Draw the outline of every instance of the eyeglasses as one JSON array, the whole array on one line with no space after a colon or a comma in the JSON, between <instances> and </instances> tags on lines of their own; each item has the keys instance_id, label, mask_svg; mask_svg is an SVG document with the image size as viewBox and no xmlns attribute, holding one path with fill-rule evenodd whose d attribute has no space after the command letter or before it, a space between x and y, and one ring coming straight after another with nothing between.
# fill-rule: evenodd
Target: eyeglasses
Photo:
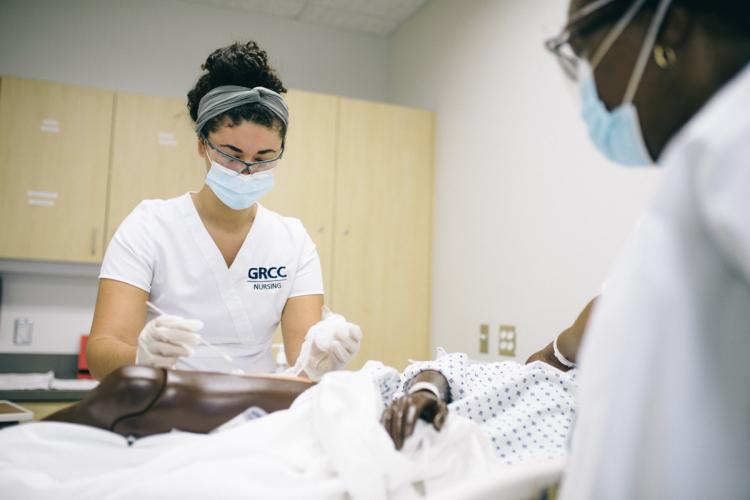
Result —
<instances>
[{"instance_id":1,"label":"eyeglasses","mask_svg":"<svg viewBox=\"0 0 750 500\"><path fill-rule=\"evenodd\" d=\"M600 11L605 7L613 3L614 0L597 0L585 6L577 12L570 16L569 20L561 34L545 41L545 48L551 52L556 58L566 76L572 80L577 82L579 75L579 70L580 58L573 49L570 44L570 40L573 33L580 32L583 26L576 26L593 14ZM586 28L591 29L591 24Z\"/></svg>"},{"instance_id":2,"label":"eyeglasses","mask_svg":"<svg viewBox=\"0 0 750 500\"><path fill-rule=\"evenodd\" d=\"M570 39L570 33L566 31L555 37L545 41L545 48L555 56L558 63L567 77L574 81L578 81L578 74L579 58L575 53L569 43Z\"/></svg>"},{"instance_id":3,"label":"eyeglasses","mask_svg":"<svg viewBox=\"0 0 750 500\"><path fill-rule=\"evenodd\" d=\"M277 162L282 158L285 147L282 142L280 151L278 155L271 159L251 162L247 162L226 153L222 151L208 140L204 135L203 140L208 147L220 155L220 159L217 163L231 170L236 171L239 176L246 173L250 174L268 170L275 167Z\"/></svg>"}]
</instances>

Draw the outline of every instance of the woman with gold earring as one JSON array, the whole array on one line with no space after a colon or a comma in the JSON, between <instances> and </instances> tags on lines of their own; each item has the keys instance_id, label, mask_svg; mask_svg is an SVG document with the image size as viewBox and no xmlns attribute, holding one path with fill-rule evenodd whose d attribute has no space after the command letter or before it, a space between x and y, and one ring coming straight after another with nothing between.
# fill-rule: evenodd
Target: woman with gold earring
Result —
<instances>
[{"instance_id":1,"label":"woman with gold earring","mask_svg":"<svg viewBox=\"0 0 750 500\"><path fill-rule=\"evenodd\" d=\"M567 75L581 83L583 117L593 143L609 160L622 165L663 167L661 183L595 305L576 362L580 370L577 419L560 496L563 500L686 499L750 498L750 390L750 166L750 2L730 0L571 0L568 21L562 33L545 44L557 57Z\"/></svg>"}]
</instances>

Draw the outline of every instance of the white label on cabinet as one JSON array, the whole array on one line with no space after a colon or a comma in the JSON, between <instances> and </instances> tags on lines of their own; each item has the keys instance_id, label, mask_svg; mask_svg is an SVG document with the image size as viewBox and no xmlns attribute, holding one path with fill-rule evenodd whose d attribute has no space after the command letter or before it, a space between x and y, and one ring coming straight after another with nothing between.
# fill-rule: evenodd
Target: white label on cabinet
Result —
<instances>
[{"instance_id":1,"label":"white label on cabinet","mask_svg":"<svg viewBox=\"0 0 750 500\"><path fill-rule=\"evenodd\" d=\"M169 146L176 146L177 142L174 134L166 132L158 132L158 140L159 144Z\"/></svg>"},{"instance_id":2,"label":"white label on cabinet","mask_svg":"<svg viewBox=\"0 0 750 500\"><path fill-rule=\"evenodd\" d=\"M39 191L31 190L27 190L26 192L28 204L34 206L41 206L52 207L55 205L55 201L59 196L57 192Z\"/></svg>"},{"instance_id":3,"label":"white label on cabinet","mask_svg":"<svg viewBox=\"0 0 750 500\"><path fill-rule=\"evenodd\" d=\"M58 120L54 119L46 118L42 120L42 123L39 129L43 132L54 133L60 133L60 128Z\"/></svg>"},{"instance_id":4,"label":"white label on cabinet","mask_svg":"<svg viewBox=\"0 0 750 500\"><path fill-rule=\"evenodd\" d=\"M38 191L28 190L26 193L29 198L33 197L37 198L56 199L59 197L58 193L56 192Z\"/></svg>"},{"instance_id":5,"label":"white label on cabinet","mask_svg":"<svg viewBox=\"0 0 750 500\"><path fill-rule=\"evenodd\" d=\"M28 198L28 204L34 206L43 206L52 207L55 205L55 201L52 199L46 199Z\"/></svg>"}]
</instances>

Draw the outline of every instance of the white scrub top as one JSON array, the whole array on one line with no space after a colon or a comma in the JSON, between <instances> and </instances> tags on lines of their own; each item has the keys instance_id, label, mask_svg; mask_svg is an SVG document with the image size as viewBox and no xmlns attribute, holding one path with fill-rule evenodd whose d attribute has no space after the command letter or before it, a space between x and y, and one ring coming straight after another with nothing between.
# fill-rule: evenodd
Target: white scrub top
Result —
<instances>
[{"instance_id":1,"label":"white scrub top","mask_svg":"<svg viewBox=\"0 0 750 500\"><path fill-rule=\"evenodd\" d=\"M204 338L235 358L235 362L245 371L271 372L275 366L270 347L272 334L279 323L286 301L291 297L324 293L320 263L315 245L299 220L282 216L259 205L253 225L231 266L227 268L224 258L203 224L190 196L186 194L167 200L147 200L140 203L119 227L107 249L99 277L125 282L150 293L150 301L165 313L203 320L205 326L200 333ZM230 371L238 367L227 362L205 346L199 344L189 362L203 369Z\"/></svg>"},{"instance_id":2,"label":"white scrub top","mask_svg":"<svg viewBox=\"0 0 750 500\"><path fill-rule=\"evenodd\" d=\"M729 499L750 498L750 65L718 92L669 144L663 155L664 172L660 188L644 215L637 234L624 251L593 314L580 354L579 403L570 459L561 492L562 500L611 499Z\"/></svg>"}]
</instances>

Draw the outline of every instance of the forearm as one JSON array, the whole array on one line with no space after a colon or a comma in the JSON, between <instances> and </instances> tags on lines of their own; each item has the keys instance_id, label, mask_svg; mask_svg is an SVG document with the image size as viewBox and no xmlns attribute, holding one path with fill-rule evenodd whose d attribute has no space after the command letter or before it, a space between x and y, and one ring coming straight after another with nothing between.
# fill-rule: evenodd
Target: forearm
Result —
<instances>
[{"instance_id":1,"label":"forearm","mask_svg":"<svg viewBox=\"0 0 750 500\"><path fill-rule=\"evenodd\" d=\"M298 357L303 343L308 330L322 319L323 295L308 295L295 297L288 299L283 311L281 321L282 336L284 345L284 351L289 365L293 367Z\"/></svg>"},{"instance_id":2,"label":"forearm","mask_svg":"<svg viewBox=\"0 0 750 500\"><path fill-rule=\"evenodd\" d=\"M557 346L560 353L570 362L576 363L578 358L578 353L587 328L590 315L598 298L593 299L585 306L572 325L557 336ZM542 349L533 354L528 358L527 363L538 361L542 361L563 371L571 369L559 361L555 355L552 341Z\"/></svg>"},{"instance_id":3,"label":"forearm","mask_svg":"<svg viewBox=\"0 0 750 500\"><path fill-rule=\"evenodd\" d=\"M90 334L87 345L87 362L92 375L100 380L118 368L135 363L139 334L146 323L148 292L127 283L109 279L101 279Z\"/></svg>"},{"instance_id":4,"label":"forearm","mask_svg":"<svg viewBox=\"0 0 750 500\"><path fill-rule=\"evenodd\" d=\"M419 373L407 382L407 390L415 384L419 382L427 382L435 386L439 391L441 400L447 403L451 401L450 387L448 381L443 374L435 370L426 370Z\"/></svg>"},{"instance_id":5,"label":"forearm","mask_svg":"<svg viewBox=\"0 0 750 500\"><path fill-rule=\"evenodd\" d=\"M112 372L121 367L135 363L137 347L129 344L113 337L97 337L88 339L86 355L88 366L93 377L98 380L102 379Z\"/></svg>"},{"instance_id":6,"label":"forearm","mask_svg":"<svg viewBox=\"0 0 750 500\"><path fill-rule=\"evenodd\" d=\"M299 338L287 336L282 338L283 342L283 346L284 354L286 357L286 361L289 366L294 366L301 352L302 343L304 342L304 335Z\"/></svg>"},{"instance_id":7,"label":"forearm","mask_svg":"<svg viewBox=\"0 0 750 500\"><path fill-rule=\"evenodd\" d=\"M578 354L589 321L590 315L598 297L591 300L585 307L576 319L574 323L560 334L557 339L557 345L560 352L565 358L572 362L577 362Z\"/></svg>"}]
</instances>

